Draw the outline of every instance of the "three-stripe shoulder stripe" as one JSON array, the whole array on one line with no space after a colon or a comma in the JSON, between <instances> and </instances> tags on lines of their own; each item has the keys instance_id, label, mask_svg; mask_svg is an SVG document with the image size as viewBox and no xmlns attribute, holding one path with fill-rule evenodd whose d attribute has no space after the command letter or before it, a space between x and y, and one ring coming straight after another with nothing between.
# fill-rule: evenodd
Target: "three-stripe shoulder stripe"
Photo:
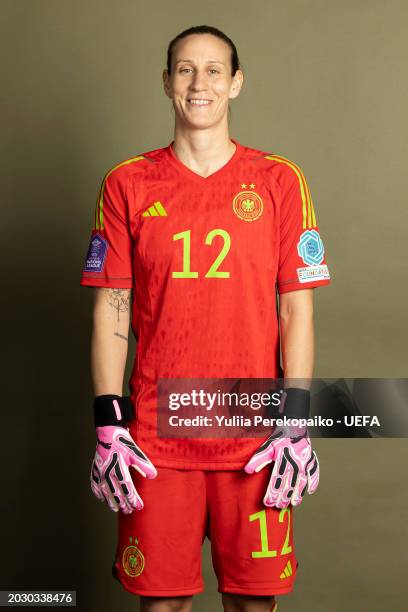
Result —
<instances>
[{"instance_id":1,"label":"three-stripe shoulder stripe","mask_svg":"<svg viewBox=\"0 0 408 612\"><path fill-rule=\"evenodd\" d=\"M308 185L302 170L295 164L291 161L281 156L275 155L266 155L265 158L279 163L283 163L290 167L295 173L298 178L302 202L303 229L310 229L316 227L317 224L312 200Z\"/></svg>"},{"instance_id":2,"label":"three-stripe shoulder stripe","mask_svg":"<svg viewBox=\"0 0 408 612\"><path fill-rule=\"evenodd\" d=\"M105 176L102 183L98 196L96 204L95 213L95 229L98 230L98 229L102 230L104 229L103 208L103 202L105 186L106 182L108 178L112 173L114 171L123 166L134 163L143 159L144 159L144 156L137 156L122 162L112 168Z\"/></svg>"},{"instance_id":3,"label":"three-stripe shoulder stripe","mask_svg":"<svg viewBox=\"0 0 408 612\"><path fill-rule=\"evenodd\" d=\"M167 213L160 201L156 201L158 202L155 202L145 211L142 214L143 217L147 217L152 216L152 217L163 216L167 216Z\"/></svg>"}]
</instances>

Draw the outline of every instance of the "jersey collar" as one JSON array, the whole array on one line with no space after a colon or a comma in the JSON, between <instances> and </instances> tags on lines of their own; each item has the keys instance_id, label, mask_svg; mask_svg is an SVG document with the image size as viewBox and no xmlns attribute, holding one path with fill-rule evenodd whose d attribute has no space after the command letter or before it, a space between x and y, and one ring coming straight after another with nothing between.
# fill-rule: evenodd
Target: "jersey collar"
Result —
<instances>
[{"instance_id":1,"label":"jersey collar","mask_svg":"<svg viewBox=\"0 0 408 612\"><path fill-rule=\"evenodd\" d=\"M217 178L230 170L231 167L241 158L245 151L245 147L243 146L235 140L231 138L230 140L234 143L236 147L235 151L226 164L205 178L192 170L180 161L176 156L173 149L174 141L171 142L165 149L168 160L177 170L179 172L194 180L201 182L208 182L215 178Z\"/></svg>"}]
</instances>

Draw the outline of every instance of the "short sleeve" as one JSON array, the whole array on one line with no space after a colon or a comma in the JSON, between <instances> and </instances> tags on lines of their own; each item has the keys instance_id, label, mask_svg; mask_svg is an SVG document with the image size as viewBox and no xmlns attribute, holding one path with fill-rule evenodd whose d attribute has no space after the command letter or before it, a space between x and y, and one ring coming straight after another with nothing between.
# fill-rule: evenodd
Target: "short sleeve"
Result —
<instances>
[{"instance_id":1,"label":"short sleeve","mask_svg":"<svg viewBox=\"0 0 408 612\"><path fill-rule=\"evenodd\" d=\"M278 293L282 293L330 284L330 275L326 262L324 245L318 227L313 203L308 185L302 172L298 166L288 160L280 165L280 173L279 182L281 189L279 258L277 278Z\"/></svg>"},{"instance_id":2,"label":"short sleeve","mask_svg":"<svg viewBox=\"0 0 408 612\"><path fill-rule=\"evenodd\" d=\"M132 288L132 261L133 243L129 228L127 198L126 193L127 175L122 169L114 169L107 174L102 183L96 204L94 226L91 233L90 241L81 278L81 285L87 286L121 288Z\"/></svg>"}]
</instances>

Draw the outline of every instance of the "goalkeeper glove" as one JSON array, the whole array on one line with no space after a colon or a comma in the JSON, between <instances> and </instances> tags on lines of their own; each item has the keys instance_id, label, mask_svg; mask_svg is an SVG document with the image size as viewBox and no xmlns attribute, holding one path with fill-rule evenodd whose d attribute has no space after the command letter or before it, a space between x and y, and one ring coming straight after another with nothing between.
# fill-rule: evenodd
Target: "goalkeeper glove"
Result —
<instances>
[{"instance_id":1,"label":"goalkeeper glove","mask_svg":"<svg viewBox=\"0 0 408 612\"><path fill-rule=\"evenodd\" d=\"M259 471L273 461L271 477L263 501L265 506L281 508L287 508L291 503L294 507L300 504L306 491L311 495L316 491L319 481L319 465L316 453L312 449L306 427L294 427L276 427L272 434L260 447L249 460L244 469L249 474ZM304 389L290 388L284 391L283 405L283 415L288 419L307 419L309 415L310 401L310 392Z\"/></svg>"},{"instance_id":2,"label":"goalkeeper glove","mask_svg":"<svg viewBox=\"0 0 408 612\"><path fill-rule=\"evenodd\" d=\"M127 428L127 424L133 417L129 398L115 395L103 395L94 398L94 410L97 444L91 471L91 488L95 496L101 501L106 501L112 511L117 512L120 508L126 515L143 508L143 502L136 490L131 477L129 467L135 468L142 476L152 479L158 475L154 466L133 440Z\"/></svg>"}]
</instances>

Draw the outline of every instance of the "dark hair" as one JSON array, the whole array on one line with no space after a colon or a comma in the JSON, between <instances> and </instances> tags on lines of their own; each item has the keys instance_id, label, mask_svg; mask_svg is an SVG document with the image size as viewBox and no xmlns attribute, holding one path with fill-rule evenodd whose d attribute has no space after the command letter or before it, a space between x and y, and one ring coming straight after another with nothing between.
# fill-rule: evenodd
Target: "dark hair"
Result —
<instances>
[{"instance_id":1,"label":"dark hair","mask_svg":"<svg viewBox=\"0 0 408 612\"><path fill-rule=\"evenodd\" d=\"M172 39L167 50L167 71L170 76L171 70L171 65L173 50L178 41L190 35L197 34L210 34L217 37L227 43L231 51L231 68L232 76L234 76L240 66L237 50L235 45L229 37L220 30L214 27L205 25L194 26L185 30Z\"/></svg>"}]
</instances>

